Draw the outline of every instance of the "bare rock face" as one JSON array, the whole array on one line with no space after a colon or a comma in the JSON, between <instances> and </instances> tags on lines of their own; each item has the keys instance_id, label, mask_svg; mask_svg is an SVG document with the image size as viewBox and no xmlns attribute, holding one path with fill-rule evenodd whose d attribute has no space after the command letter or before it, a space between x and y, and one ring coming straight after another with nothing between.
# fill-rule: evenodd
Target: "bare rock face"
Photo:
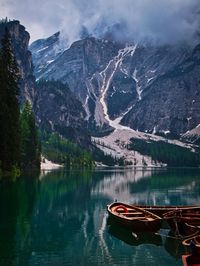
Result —
<instances>
[{"instance_id":1,"label":"bare rock face","mask_svg":"<svg viewBox=\"0 0 200 266\"><path fill-rule=\"evenodd\" d=\"M0 25L0 40L4 35L6 27L10 34L14 54L16 58L21 76L20 85L20 100L22 104L26 98L32 102L37 124L41 128L45 128L49 130L49 132L55 132L71 140L75 143L90 150L92 146L91 141L86 129L85 120L86 114L82 106L82 103L76 99L75 95L70 91L67 85L63 85L60 81L55 81L47 82L43 81L38 84L35 81L35 77L33 73L32 53L28 50L29 40L30 37L24 26L20 25L19 21L12 21L8 22L2 22ZM58 44L57 44L59 32L45 42L38 41L31 47L35 51L34 56L35 60L38 60L38 65L44 64L44 57L46 62L47 56L49 60L60 54L61 52L58 48ZM42 50L38 53L38 47ZM40 56L42 56L41 60L39 61ZM48 66L49 62L45 64Z\"/></svg>"},{"instance_id":2,"label":"bare rock face","mask_svg":"<svg viewBox=\"0 0 200 266\"><path fill-rule=\"evenodd\" d=\"M92 133L110 131L109 118L111 120L121 117L121 123L134 129L145 132L161 134L169 134L177 137L200 124L200 80L199 76L200 66L200 45L193 48L185 44L173 45L157 46L149 44L142 45L117 43L110 40L90 38L91 37L73 43L70 47L55 57L55 60L43 67L39 62L45 59L41 56L38 60L36 57L34 48L32 51L35 59L36 68L35 72L38 79L42 78L60 80L64 83L68 84L70 88L82 103L86 113L86 119L89 127ZM49 38L42 42L48 42Z\"/></svg>"},{"instance_id":3,"label":"bare rock face","mask_svg":"<svg viewBox=\"0 0 200 266\"><path fill-rule=\"evenodd\" d=\"M35 73L36 76L40 76L43 69L48 67L48 65L55 61L58 56L63 52L62 46L60 44L59 35L60 37L60 32L58 32L44 40L42 39L40 39L32 43L29 48L31 50L33 58L34 63Z\"/></svg>"},{"instance_id":4,"label":"bare rock face","mask_svg":"<svg viewBox=\"0 0 200 266\"><path fill-rule=\"evenodd\" d=\"M28 49L29 41L30 37L29 33L25 30L25 27L21 25L19 21L11 21L9 22L4 22L0 23L0 39L2 38L5 32L5 28L7 28L9 32L13 49L18 65L21 76L20 85L20 98L21 102L23 102L25 98L30 100L32 101L34 97L35 93L35 78L33 72L33 66L31 53Z\"/></svg>"},{"instance_id":5,"label":"bare rock face","mask_svg":"<svg viewBox=\"0 0 200 266\"><path fill-rule=\"evenodd\" d=\"M56 132L60 135L68 139L82 147L89 149L91 148L91 144L90 137L87 132L84 119L86 115L84 110L80 101L76 99L74 95L67 86L63 84L59 81L45 81L43 80L37 83L36 90L36 95L34 99L34 107L35 113L37 118L39 127L46 130L48 132Z\"/></svg>"},{"instance_id":6,"label":"bare rock face","mask_svg":"<svg viewBox=\"0 0 200 266\"><path fill-rule=\"evenodd\" d=\"M155 132L166 132L175 135L179 135L197 126L200 120L200 80L199 76L200 70L199 47L198 46L193 50L182 60L167 71L159 75L143 92L143 97L122 120L123 123L131 127L142 131Z\"/></svg>"}]
</instances>

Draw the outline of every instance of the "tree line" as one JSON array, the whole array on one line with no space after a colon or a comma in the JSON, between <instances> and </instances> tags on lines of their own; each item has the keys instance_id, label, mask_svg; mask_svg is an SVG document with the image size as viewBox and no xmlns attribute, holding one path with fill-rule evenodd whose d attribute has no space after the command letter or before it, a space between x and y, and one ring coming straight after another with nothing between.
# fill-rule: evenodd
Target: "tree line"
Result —
<instances>
[{"instance_id":1,"label":"tree line","mask_svg":"<svg viewBox=\"0 0 200 266\"><path fill-rule=\"evenodd\" d=\"M24 170L40 169L40 146L36 128L34 115L32 111L30 102L26 101L20 113L19 95L20 91L19 90L20 75L18 66L12 49L11 40L8 30L5 28L5 33L1 41L0 54L0 175L6 175L17 174Z\"/></svg>"},{"instance_id":2,"label":"tree line","mask_svg":"<svg viewBox=\"0 0 200 266\"><path fill-rule=\"evenodd\" d=\"M146 141L141 139L131 138L131 141L129 145L128 144L128 149L137 151L143 155L147 155L151 157L154 162L161 162L165 163L169 166L174 167L198 167L200 164L200 152L198 148L195 152L191 151L190 149L173 144L162 141Z\"/></svg>"},{"instance_id":3,"label":"tree line","mask_svg":"<svg viewBox=\"0 0 200 266\"><path fill-rule=\"evenodd\" d=\"M42 154L47 158L57 163L63 164L68 167L75 167L79 166L84 167L92 167L93 165L93 159L91 154L87 151L81 148L80 148L69 140L63 137L56 133L51 133L41 129L40 132L40 136L42 143Z\"/></svg>"}]
</instances>

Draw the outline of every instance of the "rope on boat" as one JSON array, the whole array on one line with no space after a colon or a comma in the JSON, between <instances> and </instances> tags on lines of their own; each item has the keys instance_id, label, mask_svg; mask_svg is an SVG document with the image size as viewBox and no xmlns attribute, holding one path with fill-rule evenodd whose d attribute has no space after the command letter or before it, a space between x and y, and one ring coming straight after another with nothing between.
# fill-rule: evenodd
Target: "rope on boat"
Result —
<instances>
[{"instance_id":1,"label":"rope on boat","mask_svg":"<svg viewBox=\"0 0 200 266\"><path fill-rule=\"evenodd\" d=\"M155 235L167 237L167 238L178 239L182 238L182 236L178 237L180 238L174 236L170 236L163 234L157 233L156 231Z\"/></svg>"},{"instance_id":2,"label":"rope on boat","mask_svg":"<svg viewBox=\"0 0 200 266\"><path fill-rule=\"evenodd\" d=\"M185 235L180 235L180 233L177 237L177 235L175 236L171 236L163 234L156 232L155 231L155 235L158 235L163 236L168 238L184 240L184 239L196 236L200 234L200 231L198 231L190 235L185 236L187 235L183 236Z\"/></svg>"}]
</instances>

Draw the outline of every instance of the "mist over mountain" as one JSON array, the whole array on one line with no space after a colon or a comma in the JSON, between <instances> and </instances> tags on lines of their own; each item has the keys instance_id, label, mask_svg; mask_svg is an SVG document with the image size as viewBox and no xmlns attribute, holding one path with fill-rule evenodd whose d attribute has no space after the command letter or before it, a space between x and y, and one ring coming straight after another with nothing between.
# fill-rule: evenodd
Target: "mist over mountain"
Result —
<instances>
[{"instance_id":1,"label":"mist over mountain","mask_svg":"<svg viewBox=\"0 0 200 266\"><path fill-rule=\"evenodd\" d=\"M37 0L33 1L27 0L21 6L20 0L4 3L0 0L1 5L0 16L5 17L5 13L9 17L20 19L21 23L25 25L32 36L32 40L47 37L60 30L64 42L68 45L81 38L83 30L92 36L101 38L106 34L111 33L116 40L137 42L151 41L160 44L167 44L179 42L185 42L192 43L197 42L199 30L199 19L200 6L198 0L134 0L117 0L113 1L99 0L95 1L89 0L75 0L41 1Z\"/></svg>"},{"instance_id":2,"label":"mist over mountain","mask_svg":"<svg viewBox=\"0 0 200 266\"><path fill-rule=\"evenodd\" d=\"M119 148L123 147L118 140L122 137L121 133L127 134L127 139L123 140L128 144L131 137L151 138L155 139L155 134L164 136L165 141L172 137L180 138L182 136L188 137L187 131L195 132L195 142L198 137L196 133L200 123L199 108L200 104L199 57L199 44L195 45L194 38L189 42L180 38L176 38L176 42L166 43L155 38L150 39L144 38L139 42L128 39L131 35L123 39L121 33L128 32L126 23L115 23L108 25L106 20L96 26L93 36L87 27L81 25L80 39L74 42L66 48L64 44L64 32L58 31L48 38L36 40L29 47L32 55L36 80L43 82L49 81L52 86L46 87L46 83L33 90L28 85L22 96L31 98L33 103L38 123L52 131L71 138L75 137L76 142L87 147L90 142L90 138L87 132L93 136L108 135L114 137L113 144L118 143ZM24 41L18 34L19 21L8 22L14 27L13 42ZM135 163L135 158L129 153L131 162ZM194 36L195 30L190 30L190 36ZM136 159L142 164L142 155ZM82 141L83 129L86 133ZM103 35L95 38L99 33ZM23 53L19 59L23 60ZM105 141L110 142L110 138ZM117 154L121 152L116 150ZM32 67L31 57L30 62Z\"/></svg>"},{"instance_id":3,"label":"mist over mountain","mask_svg":"<svg viewBox=\"0 0 200 266\"><path fill-rule=\"evenodd\" d=\"M85 120L92 135L109 133L112 129L119 128L123 125L132 129L155 134L169 134L172 136L179 137L189 130L191 130L200 124L199 108L200 104L199 59L199 44L194 48L187 44L166 45L140 44L123 43L112 40L112 35L109 35L107 39L103 39L91 37L87 37L73 43L69 48L58 53L57 46L59 43L60 34L55 34L46 39L35 41L30 47L33 56L33 60L35 67L35 73L37 80L43 79L48 80L59 80L68 85L70 89L76 96L82 104L86 114Z\"/></svg>"}]
</instances>

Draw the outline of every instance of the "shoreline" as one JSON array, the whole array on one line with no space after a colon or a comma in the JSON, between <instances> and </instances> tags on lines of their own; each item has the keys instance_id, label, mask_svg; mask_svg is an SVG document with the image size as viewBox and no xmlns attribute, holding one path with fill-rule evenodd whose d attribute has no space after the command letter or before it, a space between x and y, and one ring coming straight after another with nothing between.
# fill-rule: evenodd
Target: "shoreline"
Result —
<instances>
[{"instance_id":1,"label":"shoreline","mask_svg":"<svg viewBox=\"0 0 200 266\"><path fill-rule=\"evenodd\" d=\"M44 157L42 157L41 160L41 171L47 171L62 168L60 167L64 167L63 165L55 163L49 160Z\"/></svg>"}]
</instances>

